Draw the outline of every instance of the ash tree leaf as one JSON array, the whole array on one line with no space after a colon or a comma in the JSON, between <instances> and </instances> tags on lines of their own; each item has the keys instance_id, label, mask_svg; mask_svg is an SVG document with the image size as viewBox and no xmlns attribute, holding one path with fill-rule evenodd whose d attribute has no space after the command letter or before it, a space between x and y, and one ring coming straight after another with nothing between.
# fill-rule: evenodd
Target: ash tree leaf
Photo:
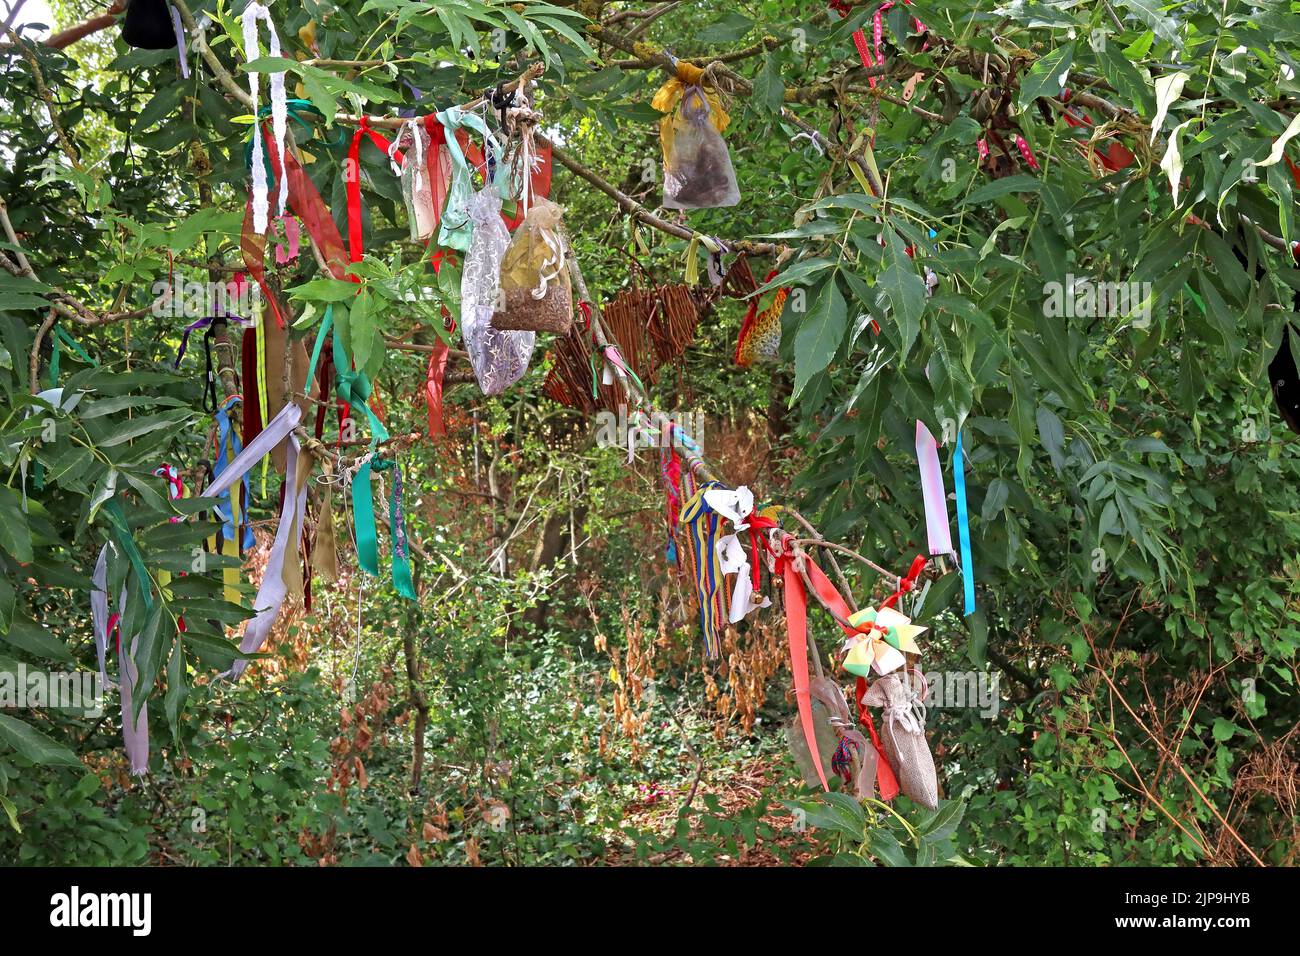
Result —
<instances>
[{"instance_id":1,"label":"ash tree leaf","mask_svg":"<svg viewBox=\"0 0 1300 956\"><path fill-rule=\"evenodd\" d=\"M1064 453L1064 432L1063 425L1058 416L1050 409L1045 406L1040 405L1037 411L1036 419L1039 436L1042 444L1049 454L1053 466L1058 474L1062 472L1066 461Z\"/></svg>"},{"instance_id":2,"label":"ash tree leaf","mask_svg":"<svg viewBox=\"0 0 1300 956\"><path fill-rule=\"evenodd\" d=\"M166 640L162 624L164 617L162 601L152 606L140 632L130 640L132 659L137 669L136 691L133 697L133 706L137 717L150 694L164 658Z\"/></svg>"},{"instance_id":3,"label":"ash tree leaf","mask_svg":"<svg viewBox=\"0 0 1300 956\"><path fill-rule=\"evenodd\" d=\"M83 767L73 751L44 734L22 720L0 713L0 744L6 745L34 763L45 766Z\"/></svg>"},{"instance_id":4,"label":"ash tree leaf","mask_svg":"<svg viewBox=\"0 0 1300 956\"><path fill-rule=\"evenodd\" d=\"M755 26L753 21L739 13L733 11L725 14L720 18L698 32L694 38L700 42L712 44L717 43L729 43L737 41L746 35Z\"/></svg>"},{"instance_id":5,"label":"ash tree leaf","mask_svg":"<svg viewBox=\"0 0 1300 956\"><path fill-rule=\"evenodd\" d=\"M6 641L14 647L38 658L70 664L75 660L64 642L60 640L49 630L30 618L20 614L14 618L8 632Z\"/></svg>"},{"instance_id":6,"label":"ash tree leaf","mask_svg":"<svg viewBox=\"0 0 1300 956\"><path fill-rule=\"evenodd\" d=\"M363 289L356 296L349 313L349 339L353 361L358 368L365 368L370 359L376 328L374 305L368 289Z\"/></svg>"},{"instance_id":7,"label":"ash tree leaf","mask_svg":"<svg viewBox=\"0 0 1300 956\"><path fill-rule=\"evenodd\" d=\"M116 484L118 473L115 468L110 467L97 483L88 504L88 510L86 520L87 524L92 523L100 507L106 502L112 498L116 491Z\"/></svg>"},{"instance_id":8,"label":"ash tree leaf","mask_svg":"<svg viewBox=\"0 0 1300 956\"><path fill-rule=\"evenodd\" d=\"M768 56L754 81L754 90L752 101L760 111L773 114L780 113L784 100L784 84L780 75L780 66L778 58L774 56Z\"/></svg>"},{"instance_id":9,"label":"ash tree leaf","mask_svg":"<svg viewBox=\"0 0 1300 956\"><path fill-rule=\"evenodd\" d=\"M23 564L30 563L33 559L31 535L26 515L22 509L20 495L10 488L0 485L0 549L12 556L17 561Z\"/></svg>"},{"instance_id":10,"label":"ash tree leaf","mask_svg":"<svg viewBox=\"0 0 1300 956\"><path fill-rule=\"evenodd\" d=\"M795 366L795 379L792 398L797 398L812 377L826 368L841 344L847 327L847 307L833 272L819 287L811 305L801 318L794 342Z\"/></svg>"},{"instance_id":11,"label":"ash tree leaf","mask_svg":"<svg viewBox=\"0 0 1300 956\"><path fill-rule=\"evenodd\" d=\"M890 233L884 252L884 269L877 278L877 284L890 304L893 318L899 333L899 361L904 363L920 331L920 320L925 308L925 282L917 273L911 260L906 254L902 241L898 236Z\"/></svg>"},{"instance_id":12,"label":"ash tree leaf","mask_svg":"<svg viewBox=\"0 0 1300 956\"><path fill-rule=\"evenodd\" d=\"M1120 104L1128 106L1145 116L1151 116L1154 109L1154 101L1146 79L1134 64L1113 43L1107 42L1103 48L1097 52L1097 60L1103 74L1115 89Z\"/></svg>"},{"instance_id":13,"label":"ash tree leaf","mask_svg":"<svg viewBox=\"0 0 1300 956\"><path fill-rule=\"evenodd\" d=\"M1054 97L1059 96L1067 84L1074 57L1075 43L1070 42L1049 52L1037 60L1021 81L1019 103L1021 110L1025 109L1040 97Z\"/></svg>"}]
</instances>

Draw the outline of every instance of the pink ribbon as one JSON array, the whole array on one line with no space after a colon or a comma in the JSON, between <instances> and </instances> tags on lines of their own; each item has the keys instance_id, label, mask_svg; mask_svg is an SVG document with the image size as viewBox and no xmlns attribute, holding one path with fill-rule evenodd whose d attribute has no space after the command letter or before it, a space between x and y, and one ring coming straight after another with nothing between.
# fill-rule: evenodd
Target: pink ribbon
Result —
<instances>
[{"instance_id":1,"label":"pink ribbon","mask_svg":"<svg viewBox=\"0 0 1300 956\"><path fill-rule=\"evenodd\" d=\"M946 496L937 449L937 443L925 424L918 419L916 429L915 446L919 467L926 517L928 543L930 555L952 554L953 550L949 520L946 505Z\"/></svg>"}]
</instances>

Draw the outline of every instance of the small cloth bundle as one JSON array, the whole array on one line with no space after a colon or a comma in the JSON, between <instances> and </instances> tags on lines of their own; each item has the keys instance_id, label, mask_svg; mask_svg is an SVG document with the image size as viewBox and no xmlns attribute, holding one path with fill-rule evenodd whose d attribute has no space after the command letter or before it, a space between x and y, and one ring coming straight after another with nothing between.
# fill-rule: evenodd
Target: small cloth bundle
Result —
<instances>
[{"instance_id":1,"label":"small cloth bundle","mask_svg":"<svg viewBox=\"0 0 1300 956\"><path fill-rule=\"evenodd\" d=\"M531 331L503 331L493 326L493 311L501 299L500 276L505 272L501 265L511 239L501 216L501 198L489 185L471 197L468 210L473 227L461 277L461 314L463 339L478 383L485 395L498 395L526 373L535 343L535 334Z\"/></svg>"},{"instance_id":2,"label":"small cloth bundle","mask_svg":"<svg viewBox=\"0 0 1300 956\"><path fill-rule=\"evenodd\" d=\"M736 206L740 196L734 171L715 111L703 89L697 85L688 85L685 89L675 111L661 120L661 138L664 154L664 208L691 209Z\"/></svg>"},{"instance_id":3,"label":"small cloth bundle","mask_svg":"<svg viewBox=\"0 0 1300 956\"><path fill-rule=\"evenodd\" d=\"M925 708L915 690L904 680L902 671L895 671L879 678L871 685L864 698L865 704L882 707L880 736L886 754L897 775L902 791L917 804L931 810L938 809L938 793L936 769L924 733Z\"/></svg>"},{"instance_id":4,"label":"small cloth bundle","mask_svg":"<svg viewBox=\"0 0 1300 956\"><path fill-rule=\"evenodd\" d=\"M537 198L509 245L501 264L499 305L491 321L494 328L502 330L546 331L564 333L571 327L573 311L571 282L567 267L567 244L561 221L563 208L545 199Z\"/></svg>"}]
</instances>

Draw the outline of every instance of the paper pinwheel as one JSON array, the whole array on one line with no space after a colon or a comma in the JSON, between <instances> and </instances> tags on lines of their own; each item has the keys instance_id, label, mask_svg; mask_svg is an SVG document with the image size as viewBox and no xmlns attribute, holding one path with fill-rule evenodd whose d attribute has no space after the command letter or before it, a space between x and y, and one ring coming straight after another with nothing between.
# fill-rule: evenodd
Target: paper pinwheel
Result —
<instances>
[{"instance_id":1,"label":"paper pinwheel","mask_svg":"<svg viewBox=\"0 0 1300 956\"><path fill-rule=\"evenodd\" d=\"M868 608L857 612L849 617L849 623L858 628L861 633L849 639L845 646L847 653L843 662L844 669L857 676L866 677L874 667L878 674L884 675L906 665L905 653L921 653L914 639L928 628L912 624L911 618L887 606L879 610Z\"/></svg>"}]
</instances>

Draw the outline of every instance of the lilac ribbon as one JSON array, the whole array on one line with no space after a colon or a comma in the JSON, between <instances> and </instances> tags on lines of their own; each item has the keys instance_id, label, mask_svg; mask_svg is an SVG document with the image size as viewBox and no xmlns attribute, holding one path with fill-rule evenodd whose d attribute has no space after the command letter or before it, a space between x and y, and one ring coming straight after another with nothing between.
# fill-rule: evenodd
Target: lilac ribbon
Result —
<instances>
[{"instance_id":1,"label":"lilac ribbon","mask_svg":"<svg viewBox=\"0 0 1300 956\"><path fill-rule=\"evenodd\" d=\"M147 703L142 705L138 717L133 722L133 691L138 678L138 672L132 659L138 648L139 639L138 635L132 642L129 654L119 653L120 693L124 746L130 763L132 776L142 776L148 773L149 748L148 715Z\"/></svg>"},{"instance_id":2,"label":"lilac ribbon","mask_svg":"<svg viewBox=\"0 0 1300 956\"><path fill-rule=\"evenodd\" d=\"M105 544L99 554L93 575L90 596L93 629L102 687L119 686L124 745L133 777L147 774L149 755L149 744L147 704L142 707L139 716L133 719L133 691L139 675L129 654L119 654L120 682L116 685L108 678L106 663L109 639L109 620L107 586L107 558L110 545ZM118 615L125 611L127 596L124 588L119 596ZM138 648L138 636L132 643L131 654Z\"/></svg>"},{"instance_id":3,"label":"lilac ribbon","mask_svg":"<svg viewBox=\"0 0 1300 956\"><path fill-rule=\"evenodd\" d=\"M187 51L185 33L179 10L175 6L168 4L178 48L179 67L183 79L190 79L190 72L187 62Z\"/></svg>"},{"instance_id":4,"label":"lilac ribbon","mask_svg":"<svg viewBox=\"0 0 1300 956\"><path fill-rule=\"evenodd\" d=\"M92 578L92 588L90 595L92 626L96 648L101 683L105 688L117 685L108 677L106 664L108 641L108 621L109 617L107 589L107 558L110 545L106 543L100 551ZM124 589L119 602L119 614L124 610L126 597Z\"/></svg>"},{"instance_id":5,"label":"lilac ribbon","mask_svg":"<svg viewBox=\"0 0 1300 956\"><path fill-rule=\"evenodd\" d=\"M924 423L918 419L916 427L915 446L919 467L926 518L929 553L933 555L953 554L950 526L946 505L946 498L936 441Z\"/></svg>"},{"instance_id":6,"label":"lilac ribbon","mask_svg":"<svg viewBox=\"0 0 1300 956\"><path fill-rule=\"evenodd\" d=\"M300 487L295 487L300 446L296 436L290 435L286 453L286 482L284 500L274 541L254 603L256 614L246 625L239 649L247 654L259 652L269 636L287 593L283 570L287 554L296 560L296 542L288 541L292 532L301 527L306 501L306 482ZM247 659L238 659L225 675L237 680L247 667Z\"/></svg>"},{"instance_id":7,"label":"lilac ribbon","mask_svg":"<svg viewBox=\"0 0 1300 956\"><path fill-rule=\"evenodd\" d=\"M221 472L209 484L202 493L201 497L218 497L230 488L248 471L291 433L301 420L302 410L296 402L290 400L253 440L246 445Z\"/></svg>"},{"instance_id":8,"label":"lilac ribbon","mask_svg":"<svg viewBox=\"0 0 1300 956\"><path fill-rule=\"evenodd\" d=\"M289 547L288 539L292 530L301 526L306 500L306 483L300 488L295 487L300 444L292 433L303 413L297 403L290 401L203 491L202 497L215 497L230 488L249 470L284 439L288 438L286 461L286 490L274 541L254 603L255 617L246 624L240 650L250 654L259 651L267 639L285 598L287 590L283 577L283 566ZM239 659L223 676L239 677L247 667L247 660Z\"/></svg>"}]
</instances>

